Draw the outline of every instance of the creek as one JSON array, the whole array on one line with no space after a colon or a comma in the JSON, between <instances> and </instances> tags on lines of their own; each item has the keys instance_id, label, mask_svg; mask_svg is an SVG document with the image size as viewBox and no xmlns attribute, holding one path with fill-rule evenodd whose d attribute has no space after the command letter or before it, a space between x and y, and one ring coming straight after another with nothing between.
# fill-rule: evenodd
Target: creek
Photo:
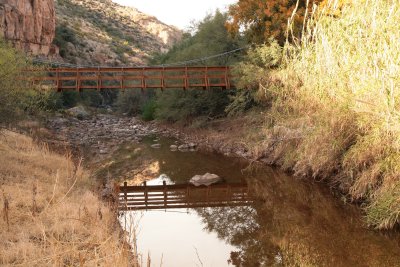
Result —
<instances>
[{"instance_id":1,"label":"creek","mask_svg":"<svg viewBox=\"0 0 400 267\"><path fill-rule=\"evenodd\" d=\"M141 146L122 145L114 154L115 158L123 159L115 169L109 168L110 173L132 168L131 160L137 161L139 155L133 156L140 146L140 157L145 157L153 168L143 180L147 180L149 184L161 184L163 180L176 184L187 183L192 176L208 172L217 174L227 182L246 181L250 191L256 200L248 206L165 210L125 212L121 219L121 225L127 230L135 229L135 235L130 237L136 239L137 251L144 266L149 255L151 259L151 266L219 266L390 266L399 266L400 258L399 234L376 232L363 226L362 216L360 209L337 198L325 185L296 179L270 167L226 157L218 154L195 151L170 151L170 145L178 143L175 139L151 136L143 139ZM160 148L153 148L151 144L161 144Z\"/></svg>"},{"instance_id":2,"label":"creek","mask_svg":"<svg viewBox=\"0 0 400 267\"><path fill-rule=\"evenodd\" d=\"M49 122L49 126L63 142L67 140L77 148L84 150L85 158L89 168L97 170L94 176L106 180L126 181L131 185L138 185L145 181L160 183L166 179L169 183L182 184L187 183L190 178L197 174L214 173L223 178L226 183L233 182L246 181L250 192L255 200L248 206L148 211L125 212L120 218L121 224L130 234L130 240L136 239L137 251L145 265L149 253L151 260L151 266L178 267L203 266L242 266L246 267L271 266L400 266L400 235L394 231L390 232L381 232L368 229L364 224L361 210L335 194L325 184L297 179L278 170L261 164L224 156L219 154L196 151L171 151L170 146L182 144L180 140L165 137L154 127L141 123L136 118L120 118L109 115L98 115L88 120L56 118ZM154 148L153 144L159 144L160 148Z\"/></svg>"}]
</instances>

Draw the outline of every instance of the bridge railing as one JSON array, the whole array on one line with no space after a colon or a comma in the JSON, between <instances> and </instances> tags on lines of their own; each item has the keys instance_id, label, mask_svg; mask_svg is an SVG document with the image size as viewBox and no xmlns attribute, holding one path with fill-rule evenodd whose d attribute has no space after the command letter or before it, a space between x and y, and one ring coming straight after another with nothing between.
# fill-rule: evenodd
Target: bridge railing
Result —
<instances>
[{"instance_id":1,"label":"bridge railing","mask_svg":"<svg viewBox=\"0 0 400 267\"><path fill-rule=\"evenodd\" d=\"M42 85L52 87L58 91L71 90L75 90L79 91L84 90L121 89L119 90L132 89L143 89L156 88L160 89L177 88L185 89L196 88L207 89L214 88L231 89L233 86L231 81L232 77L230 72L230 68L226 66L222 67L154 67L132 68L55 68L42 71L42 75L37 75L39 71L26 71L29 80L38 85Z\"/></svg>"},{"instance_id":2,"label":"bridge railing","mask_svg":"<svg viewBox=\"0 0 400 267\"><path fill-rule=\"evenodd\" d=\"M157 185L129 186L125 183L120 189L119 198L119 210L145 210L160 209L183 208L211 207L232 206L240 206L249 205L252 201L247 184L241 183L231 183L197 187L191 184L175 185Z\"/></svg>"}]
</instances>

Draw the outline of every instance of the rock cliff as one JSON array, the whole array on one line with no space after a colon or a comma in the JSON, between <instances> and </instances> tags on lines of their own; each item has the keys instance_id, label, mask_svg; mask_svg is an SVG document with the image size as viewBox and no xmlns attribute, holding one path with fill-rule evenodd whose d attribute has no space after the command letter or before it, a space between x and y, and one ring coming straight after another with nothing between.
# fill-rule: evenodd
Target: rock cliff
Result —
<instances>
[{"instance_id":1,"label":"rock cliff","mask_svg":"<svg viewBox=\"0 0 400 267\"><path fill-rule=\"evenodd\" d=\"M20 48L33 55L48 55L55 52L54 47L52 44L55 33L55 10L53 0L0 0L0 33L6 40L11 40L16 47Z\"/></svg>"}]
</instances>

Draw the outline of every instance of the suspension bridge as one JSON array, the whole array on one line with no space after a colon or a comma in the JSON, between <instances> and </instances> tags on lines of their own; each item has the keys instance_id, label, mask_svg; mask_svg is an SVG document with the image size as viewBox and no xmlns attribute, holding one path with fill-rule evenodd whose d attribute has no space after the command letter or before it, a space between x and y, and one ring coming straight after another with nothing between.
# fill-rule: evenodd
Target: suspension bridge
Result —
<instances>
[{"instance_id":1,"label":"suspension bridge","mask_svg":"<svg viewBox=\"0 0 400 267\"><path fill-rule=\"evenodd\" d=\"M44 70L26 70L27 79L35 85L40 87L53 88L59 92L70 90L82 91L83 90L93 90L116 89L122 90L131 89L160 89L162 90L171 88L190 89L199 89L208 90L213 88L228 89L234 88L231 72L229 66L180 67L173 66L169 67L78 67L74 68L70 67L61 67Z\"/></svg>"},{"instance_id":2,"label":"suspension bridge","mask_svg":"<svg viewBox=\"0 0 400 267\"><path fill-rule=\"evenodd\" d=\"M173 88L188 89L200 89L207 90L215 88L224 89L231 89L235 88L233 81L230 66L192 66L196 64L205 65L208 60L223 57L227 57L233 54L248 48L247 46L209 56L171 63L160 66L128 66L120 67L98 66L82 66L64 63L35 59L33 62L40 65L57 66L52 68L25 70L26 78L35 85L44 88L53 88L59 92L70 90L82 91L83 90L93 90L116 89L122 90L129 89L161 89L161 90Z\"/></svg>"}]
</instances>

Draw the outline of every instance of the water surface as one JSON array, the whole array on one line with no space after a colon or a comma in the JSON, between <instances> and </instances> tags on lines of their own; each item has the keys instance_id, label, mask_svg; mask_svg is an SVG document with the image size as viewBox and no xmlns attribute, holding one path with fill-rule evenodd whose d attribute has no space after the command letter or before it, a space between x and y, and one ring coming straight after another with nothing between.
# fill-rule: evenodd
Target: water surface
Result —
<instances>
[{"instance_id":1,"label":"water surface","mask_svg":"<svg viewBox=\"0 0 400 267\"><path fill-rule=\"evenodd\" d=\"M332 192L324 185L296 179L274 169L257 164L253 164L215 154L195 152L170 151L169 145L176 143L174 139L148 137L140 149L140 156L157 163L157 169L150 178L155 179L161 175L174 183L186 183L192 176L208 172L220 175L227 182L247 181L251 193L257 199L251 206L239 207L206 208L128 213L128 217L134 216L138 225L137 238L138 251L145 259L149 252L154 266L172 266L176 267L195 266L383 266L400 266L400 240L398 234L377 232L364 227L360 209L344 202L333 196ZM109 172L121 173L121 169L128 170L132 168L138 157L126 157L139 149L134 146L130 147L125 145L113 157L124 160L116 167L110 164ZM161 143L161 148L157 149L149 147L154 143Z\"/></svg>"}]
</instances>

